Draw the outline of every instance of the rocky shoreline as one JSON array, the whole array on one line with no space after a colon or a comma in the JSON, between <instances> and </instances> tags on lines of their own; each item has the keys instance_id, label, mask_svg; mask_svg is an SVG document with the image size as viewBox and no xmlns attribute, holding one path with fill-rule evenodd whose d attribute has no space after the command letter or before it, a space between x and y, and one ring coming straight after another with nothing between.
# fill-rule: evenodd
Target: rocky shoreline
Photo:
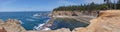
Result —
<instances>
[{"instance_id":1,"label":"rocky shoreline","mask_svg":"<svg viewBox=\"0 0 120 32\"><path fill-rule=\"evenodd\" d=\"M19 20L13 19L7 19L9 20L5 21L0 20L0 27L4 28L6 30L4 31L11 32L25 32L25 30L20 24Z\"/></svg>"},{"instance_id":2,"label":"rocky shoreline","mask_svg":"<svg viewBox=\"0 0 120 32\"><path fill-rule=\"evenodd\" d=\"M0 20L0 32L2 31L3 32L120 32L119 26L120 28L119 24L120 24L119 20L120 22L120 17L119 13L120 15L120 10L108 10L104 11L101 11L99 15L100 16L91 20L92 17L90 17L89 21L90 19L90 22L89 26L85 27L79 27L72 30L74 31L71 31L67 28L63 28L55 30L37 30L39 31L34 30L30 30L28 31L23 28L20 24L19 20L13 19L9 19L6 21L4 21ZM55 18L51 20L48 22L49 23L45 25L47 26L52 26L49 24L52 24ZM86 19L83 20L88 20L88 18L89 17L85 16L82 18L87 17ZM79 19L80 18L76 17L75 18ZM74 18L75 17L70 17L70 18Z\"/></svg>"}]
</instances>

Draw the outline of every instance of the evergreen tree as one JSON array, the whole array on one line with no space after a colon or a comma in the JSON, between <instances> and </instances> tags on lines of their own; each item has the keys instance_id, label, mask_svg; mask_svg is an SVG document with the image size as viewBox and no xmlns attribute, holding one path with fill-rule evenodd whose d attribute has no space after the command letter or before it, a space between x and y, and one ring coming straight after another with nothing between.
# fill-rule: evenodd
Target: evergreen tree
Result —
<instances>
[{"instance_id":1,"label":"evergreen tree","mask_svg":"<svg viewBox=\"0 0 120 32\"><path fill-rule=\"evenodd\" d=\"M120 0L118 0L117 4L120 4Z\"/></svg>"},{"instance_id":2,"label":"evergreen tree","mask_svg":"<svg viewBox=\"0 0 120 32\"><path fill-rule=\"evenodd\" d=\"M107 4L108 8L106 9L112 9L112 5L110 0L105 0L103 1Z\"/></svg>"},{"instance_id":3,"label":"evergreen tree","mask_svg":"<svg viewBox=\"0 0 120 32\"><path fill-rule=\"evenodd\" d=\"M117 9L120 9L120 0L118 0L117 5Z\"/></svg>"},{"instance_id":4,"label":"evergreen tree","mask_svg":"<svg viewBox=\"0 0 120 32\"><path fill-rule=\"evenodd\" d=\"M67 6L61 6L57 8L53 9L53 11L94 11L101 10L105 10L109 8L110 9L115 9L115 8L114 4L116 3L113 3L109 0L104 0L105 4L96 4L93 2L89 4L79 5ZM116 8L117 6L117 9L120 9L120 0L117 2Z\"/></svg>"}]
</instances>

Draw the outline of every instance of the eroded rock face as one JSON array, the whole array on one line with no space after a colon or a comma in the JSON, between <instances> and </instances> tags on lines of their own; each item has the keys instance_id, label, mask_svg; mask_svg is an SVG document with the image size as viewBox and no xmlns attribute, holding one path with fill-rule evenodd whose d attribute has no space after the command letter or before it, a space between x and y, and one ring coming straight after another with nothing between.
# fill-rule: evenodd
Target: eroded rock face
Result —
<instances>
[{"instance_id":1,"label":"eroded rock face","mask_svg":"<svg viewBox=\"0 0 120 32\"><path fill-rule=\"evenodd\" d=\"M0 32L8 32L2 27L0 27Z\"/></svg>"},{"instance_id":2,"label":"eroded rock face","mask_svg":"<svg viewBox=\"0 0 120 32\"><path fill-rule=\"evenodd\" d=\"M6 30L8 32L25 32L25 30L20 24L19 20L13 19L9 19L6 21L1 21L0 23L0 27L4 28L4 30Z\"/></svg>"},{"instance_id":3,"label":"eroded rock face","mask_svg":"<svg viewBox=\"0 0 120 32\"><path fill-rule=\"evenodd\" d=\"M106 11L101 11L98 18L96 18L90 21L91 23L88 27L84 28L78 28L73 31L74 32L120 32L120 24L119 26L120 22L120 10L110 10Z\"/></svg>"},{"instance_id":4,"label":"eroded rock face","mask_svg":"<svg viewBox=\"0 0 120 32\"><path fill-rule=\"evenodd\" d=\"M53 11L53 16L78 16L78 15L82 13L78 11L76 11L72 12L74 11Z\"/></svg>"}]
</instances>

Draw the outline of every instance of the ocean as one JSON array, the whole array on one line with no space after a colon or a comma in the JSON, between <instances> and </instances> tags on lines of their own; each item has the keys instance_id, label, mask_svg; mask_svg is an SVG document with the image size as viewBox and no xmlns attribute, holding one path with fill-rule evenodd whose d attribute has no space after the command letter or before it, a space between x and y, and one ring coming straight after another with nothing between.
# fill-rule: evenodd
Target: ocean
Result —
<instances>
[{"instance_id":1,"label":"ocean","mask_svg":"<svg viewBox=\"0 0 120 32\"><path fill-rule=\"evenodd\" d=\"M40 30L41 29L44 24L45 26L45 22L46 23L51 19L49 15L51 12L52 11L38 11L34 12L0 12L0 19L4 20L5 21L8 19L15 19L20 20L21 25L27 30ZM49 27L44 29L45 30L55 30L63 28L68 28L72 31L74 28L81 27L85 27L89 25L89 24L84 23L79 21L74 20L76 19L72 19L64 18L66 19L62 18L64 19L60 18L56 18L58 19L55 19L52 25L52 26Z\"/></svg>"},{"instance_id":2,"label":"ocean","mask_svg":"<svg viewBox=\"0 0 120 32\"><path fill-rule=\"evenodd\" d=\"M28 12L0 12L0 19L4 20L4 21L8 19L15 19L20 20L22 26L27 30L31 30L38 29L36 28L43 24L47 22L50 18L48 15L49 15L50 11L37 11L35 12L32 11Z\"/></svg>"}]
</instances>

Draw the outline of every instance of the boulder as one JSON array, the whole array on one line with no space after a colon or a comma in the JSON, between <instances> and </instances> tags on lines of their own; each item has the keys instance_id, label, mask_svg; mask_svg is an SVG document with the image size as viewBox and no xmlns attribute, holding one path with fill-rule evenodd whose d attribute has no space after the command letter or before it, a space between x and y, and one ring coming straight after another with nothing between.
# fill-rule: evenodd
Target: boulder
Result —
<instances>
[{"instance_id":1,"label":"boulder","mask_svg":"<svg viewBox=\"0 0 120 32\"><path fill-rule=\"evenodd\" d=\"M26 31L20 24L19 20L13 19L9 19L6 21L2 21L4 22L6 22L1 25L0 26L0 27L4 27L4 29L8 32L25 32Z\"/></svg>"},{"instance_id":2,"label":"boulder","mask_svg":"<svg viewBox=\"0 0 120 32\"><path fill-rule=\"evenodd\" d=\"M2 27L0 27L0 32L8 32Z\"/></svg>"}]
</instances>

